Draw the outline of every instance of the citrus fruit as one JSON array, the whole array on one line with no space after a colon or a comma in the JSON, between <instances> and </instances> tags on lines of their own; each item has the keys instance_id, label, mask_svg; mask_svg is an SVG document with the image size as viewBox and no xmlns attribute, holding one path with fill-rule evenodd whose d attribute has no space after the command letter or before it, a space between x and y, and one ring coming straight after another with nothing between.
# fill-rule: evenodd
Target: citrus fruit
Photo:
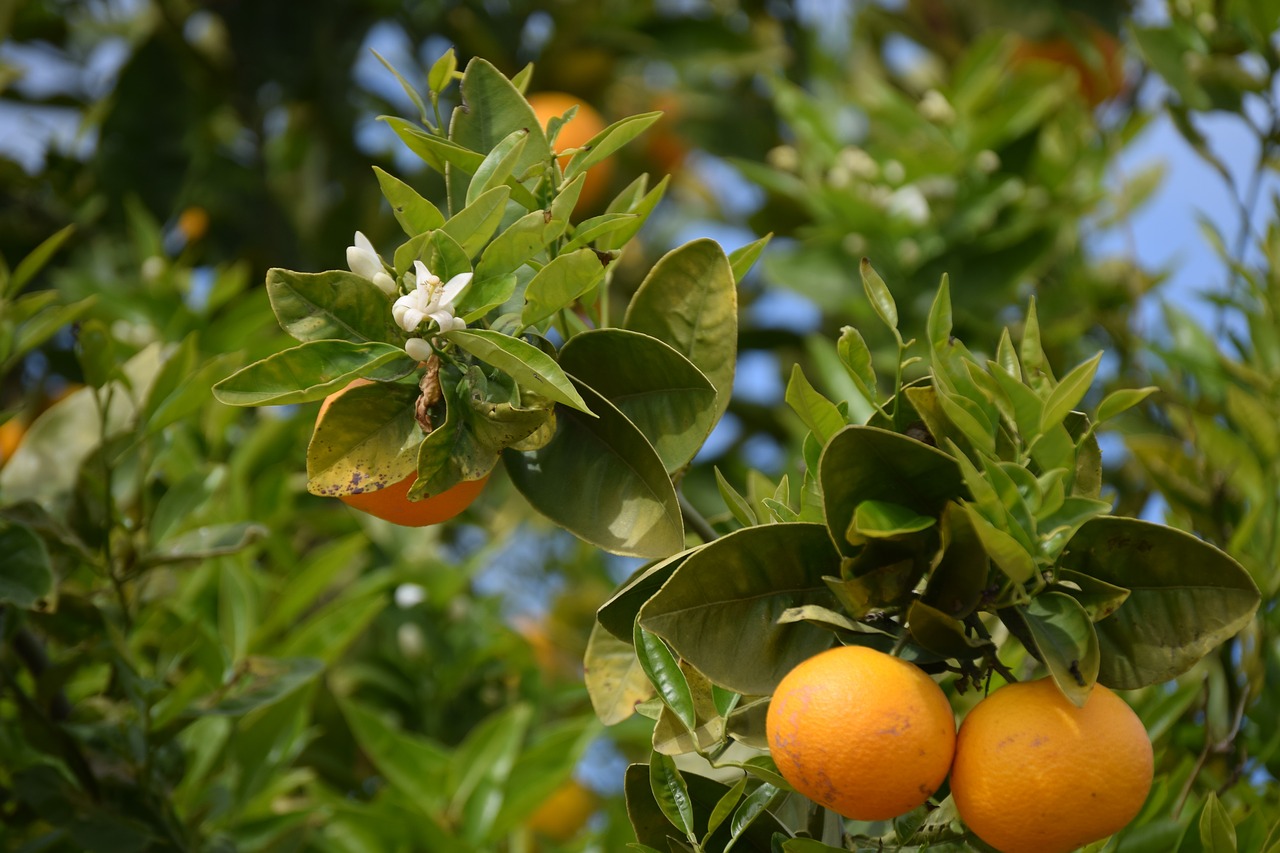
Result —
<instances>
[{"instance_id":1,"label":"citrus fruit","mask_svg":"<svg viewBox=\"0 0 1280 853\"><path fill-rule=\"evenodd\" d=\"M1086 102L1092 107L1119 94L1125 86L1122 46L1115 37L1096 24L1085 24L1083 33L1090 47L1084 51L1075 41L1064 36L1056 36L1038 40L1020 39L1013 53L1014 66L1030 61L1040 61L1072 69L1076 72L1080 92Z\"/></svg>"},{"instance_id":2,"label":"citrus fruit","mask_svg":"<svg viewBox=\"0 0 1280 853\"><path fill-rule=\"evenodd\" d=\"M881 820L895 817L923 804L944 780L953 758L956 733L954 716L944 692L927 674L908 662L868 648L849 646L833 648L801 663L784 677L774 694L767 713L766 730L773 759L785 779L800 793L850 819Z\"/></svg>"},{"instance_id":3,"label":"citrus fruit","mask_svg":"<svg viewBox=\"0 0 1280 853\"><path fill-rule=\"evenodd\" d=\"M409 500L408 493L417 478L416 471L400 481L376 490L339 496L340 500L355 509L401 526L420 527L439 523L452 519L472 504L486 485L488 477L463 481L441 493L416 501ZM317 424L323 419L331 403L348 389L369 383L370 379L356 379L340 391L328 396L322 403L317 418Z\"/></svg>"},{"instance_id":4,"label":"citrus fruit","mask_svg":"<svg viewBox=\"0 0 1280 853\"><path fill-rule=\"evenodd\" d=\"M545 129L550 119L559 117L576 104L578 109L572 120L561 126L554 145L557 151L580 148L606 127L604 119L596 110L573 95L561 92L548 91L530 94L527 99L541 126ZM592 208L602 197L608 188L612 173L612 160L605 159L588 170L575 210L579 212ZM561 169L567 167L572 155L566 154L557 158Z\"/></svg>"},{"instance_id":5,"label":"citrus fruit","mask_svg":"<svg viewBox=\"0 0 1280 853\"><path fill-rule=\"evenodd\" d=\"M565 842L573 838L582 828L598 808L599 802L596 794L574 779L570 779L550 794L526 821L526 825L532 832L557 842Z\"/></svg>"},{"instance_id":6,"label":"citrus fruit","mask_svg":"<svg viewBox=\"0 0 1280 853\"><path fill-rule=\"evenodd\" d=\"M19 419L15 417L0 424L0 467L4 464L15 452L25 433L25 426Z\"/></svg>"},{"instance_id":7,"label":"citrus fruit","mask_svg":"<svg viewBox=\"0 0 1280 853\"><path fill-rule=\"evenodd\" d=\"M960 725L950 789L961 818L981 839L1004 853L1064 853L1117 832L1135 817L1146 799L1153 779L1153 750L1141 720L1122 699L1103 685L1095 685L1082 709L1069 701L1049 678L1006 685L977 704Z\"/></svg>"}]
</instances>

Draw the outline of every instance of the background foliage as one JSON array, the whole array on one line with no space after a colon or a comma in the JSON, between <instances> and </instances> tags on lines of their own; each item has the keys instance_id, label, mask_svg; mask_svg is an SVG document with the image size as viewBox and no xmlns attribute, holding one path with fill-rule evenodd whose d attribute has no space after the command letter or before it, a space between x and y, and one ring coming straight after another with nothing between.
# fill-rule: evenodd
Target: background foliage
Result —
<instances>
[{"instance_id":1,"label":"background foliage","mask_svg":"<svg viewBox=\"0 0 1280 853\"><path fill-rule=\"evenodd\" d=\"M1060 374L1105 348L1090 407L1112 389L1157 385L1161 393L1116 419L1102 439L1104 498L1208 540L1243 564L1265 599L1247 627L1181 678L1128 693L1157 743L1157 785L1143 814L1121 839L1121 850L1207 849L1201 826L1234 825L1239 850L1256 850L1275 820L1278 537L1280 233L1266 187L1280 135L1274 2L1188 0L1129 12L1114 5L912 2L891 8L773 4L471 3L78 3L32 0L1 9L3 103L74 128L66 144L0 162L0 255L9 260L0 290L1 545L10 557L0 580L0 778L4 842L14 849L618 850L634 838L619 795L655 743L648 722L602 727L582 684L581 664L598 607L638 564L605 556L540 520L502 477L460 523L419 532L388 528L306 493L304 469L314 404L244 412L215 402L209 389L236 368L285 347L263 285L268 268L336 269L356 227L386 246L400 230L368 167L376 164L443 206L445 183L412 165L374 116L416 112L368 48L382 51L419 91L447 46L513 75L533 60L529 90L566 89L615 119L657 108L667 115L618 156L614 193L641 173L674 175L662 202L612 274L618 317L659 255L694 235L717 234L732 248L774 233L757 271L739 282L738 379L725 421L684 478L683 493L721 532L800 500L807 423L779 399L795 364L827 398L866 407L832 345L846 324L862 331L881 377L893 374L898 349L859 285L858 260L868 254L895 292L902 330L921 338L941 273L951 274L955 334L990 357L1004 325L1021 337L1028 296L1035 295L1044 350ZM1159 185L1159 169L1117 175L1118 159L1145 127L1168 120L1238 200L1239 222L1205 222L1204 240L1221 267L1193 305L1168 300L1138 251L1103 255L1096 235L1118 231ZM1203 133L1210 116L1236 120L1257 143L1252 163L1224 162ZM547 828L533 813L572 777L589 827ZM726 503L714 469L739 493Z\"/></svg>"}]
</instances>

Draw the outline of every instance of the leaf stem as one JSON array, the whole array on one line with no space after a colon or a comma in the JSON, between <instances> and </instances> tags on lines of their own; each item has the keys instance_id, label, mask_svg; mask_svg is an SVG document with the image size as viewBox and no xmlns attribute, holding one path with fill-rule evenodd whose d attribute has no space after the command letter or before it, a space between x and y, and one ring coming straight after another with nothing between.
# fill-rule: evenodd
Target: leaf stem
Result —
<instances>
[{"instance_id":1,"label":"leaf stem","mask_svg":"<svg viewBox=\"0 0 1280 853\"><path fill-rule=\"evenodd\" d=\"M709 522L688 500L678 488L676 492L682 516L687 526L702 539L704 543L714 541L718 536Z\"/></svg>"}]
</instances>

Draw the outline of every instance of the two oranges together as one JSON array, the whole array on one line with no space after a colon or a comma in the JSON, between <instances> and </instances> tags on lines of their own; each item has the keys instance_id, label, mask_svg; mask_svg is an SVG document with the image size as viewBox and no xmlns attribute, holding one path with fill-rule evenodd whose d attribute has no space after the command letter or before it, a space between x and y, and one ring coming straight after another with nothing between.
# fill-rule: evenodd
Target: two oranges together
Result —
<instances>
[{"instance_id":1,"label":"two oranges together","mask_svg":"<svg viewBox=\"0 0 1280 853\"><path fill-rule=\"evenodd\" d=\"M962 820L979 838L1004 853L1065 853L1119 831L1139 813L1153 779L1153 748L1140 720L1124 701L1103 685L1096 685L1082 709L1069 702L1050 679L1010 684L988 696L970 711L957 734L950 702L936 682L911 663L864 647L846 646L826 651L800 664L781 681L768 710L767 733L773 759L782 775L798 792L846 817L861 820L888 820L923 804L950 774L950 790Z\"/></svg>"}]
</instances>

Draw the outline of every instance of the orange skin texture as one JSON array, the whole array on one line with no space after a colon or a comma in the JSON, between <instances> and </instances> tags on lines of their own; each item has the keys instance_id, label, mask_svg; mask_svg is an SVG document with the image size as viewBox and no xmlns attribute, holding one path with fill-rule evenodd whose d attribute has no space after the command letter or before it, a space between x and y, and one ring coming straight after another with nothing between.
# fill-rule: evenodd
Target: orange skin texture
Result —
<instances>
[{"instance_id":1,"label":"orange skin texture","mask_svg":"<svg viewBox=\"0 0 1280 853\"><path fill-rule=\"evenodd\" d=\"M981 839L1004 853L1066 853L1119 831L1139 813L1153 784L1153 753L1150 739L1139 718L1122 699L1103 685L1096 685L1082 709L1068 701L1049 678L1006 685L976 705L960 726L950 788L961 818Z\"/></svg>"},{"instance_id":2,"label":"orange skin texture","mask_svg":"<svg viewBox=\"0 0 1280 853\"><path fill-rule=\"evenodd\" d=\"M1086 30L1089 39L1098 57L1084 56L1070 39L1060 36L1035 41L1020 40L1013 54L1014 67L1029 61L1042 61L1074 69L1077 73L1081 95L1090 106L1094 107L1120 93L1125 85L1125 79L1121 46L1117 39L1097 25L1089 24Z\"/></svg>"},{"instance_id":3,"label":"orange skin texture","mask_svg":"<svg viewBox=\"0 0 1280 853\"><path fill-rule=\"evenodd\" d=\"M766 729L772 757L785 779L800 793L850 819L884 821L922 805L941 785L952 762L956 736L954 715L944 692L926 673L906 661L860 646L842 646L823 652L801 663L784 678L773 695L766 718Z\"/></svg>"},{"instance_id":4,"label":"orange skin texture","mask_svg":"<svg viewBox=\"0 0 1280 853\"><path fill-rule=\"evenodd\" d=\"M556 150L577 149L584 145L607 126L600 113L577 97L563 92L548 91L531 94L527 98L541 126L545 129L550 119L559 117L576 104L579 108L573 119L560 127L555 144ZM612 161L607 159L587 170L582 190L575 208L575 214L591 209L603 198L611 182L613 167ZM562 155L557 159L562 170L567 167L572 155Z\"/></svg>"},{"instance_id":5,"label":"orange skin texture","mask_svg":"<svg viewBox=\"0 0 1280 853\"><path fill-rule=\"evenodd\" d=\"M355 509L401 526L420 527L441 523L457 516L475 501L487 483L488 476L475 480L463 481L441 493L416 501L408 500L408 493L417 478L416 472L401 480L378 490L338 496L340 500ZM329 396L322 402L317 418L317 424L323 418L333 400L349 389L361 385L369 384L370 380L356 379L345 388Z\"/></svg>"}]
</instances>

